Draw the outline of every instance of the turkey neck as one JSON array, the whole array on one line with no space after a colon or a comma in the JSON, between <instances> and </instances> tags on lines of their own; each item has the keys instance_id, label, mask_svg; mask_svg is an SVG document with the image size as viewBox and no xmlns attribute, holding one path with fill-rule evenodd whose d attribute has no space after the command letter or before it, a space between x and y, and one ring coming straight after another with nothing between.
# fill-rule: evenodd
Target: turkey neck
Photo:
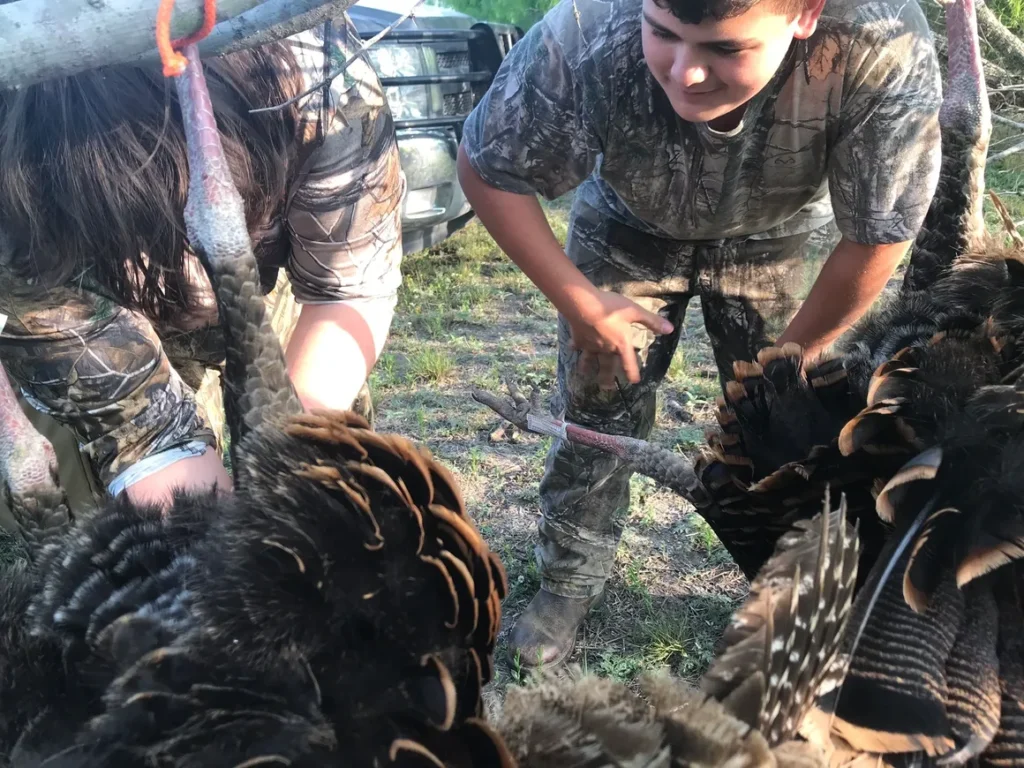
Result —
<instances>
[{"instance_id":1,"label":"turkey neck","mask_svg":"<svg viewBox=\"0 0 1024 768\"><path fill-rule=\"evenodd\" d=\"M268 421L280 422L288 415L302 412L302 407L287 374L283 351L266 315L257 266L247 228L243 202L232 180L223 150L197 47L190 44L183 51L188 63L185 71L176 81L188 152L190 179L184 218L191 247L208 271L215 292L225 337L225 364L223 380L225 417L230 429L232 457L247 434Z\"/></svg>"},{"instance_id":2,"label":"turkey neck","mask_svg":"<svg viewBox=\"0 0 1024 768\"><path fill-rule=\"evenodd\" d=\"M942 149L940 178L923 225L916 239L904 284L904 290L923 290L932 284L960 255L983 245L985 231L983 213L984 170L991 129L991 116L983 74L974 0L955 0L945 3L947 35L947 85L939 115Z\"/></svg>"},{"instance_id":3,"label":"turkey neck","mask_svg":"<svg viewBox=\"0 0 1024 768\"><path fill-rule=\"evenodd\" d=\"M943 101L939 117L944 133L955 131L961 134L967 146L963 175L960 180L968 190L964 222L964 235L968 247L978 246L984 232L983 199L985 161L991 132L991 114L984 77L976 17L975 0L957 0L946 6L946 20L948 43L948 57L947 94Z\"/></svg>"}]
</instances>

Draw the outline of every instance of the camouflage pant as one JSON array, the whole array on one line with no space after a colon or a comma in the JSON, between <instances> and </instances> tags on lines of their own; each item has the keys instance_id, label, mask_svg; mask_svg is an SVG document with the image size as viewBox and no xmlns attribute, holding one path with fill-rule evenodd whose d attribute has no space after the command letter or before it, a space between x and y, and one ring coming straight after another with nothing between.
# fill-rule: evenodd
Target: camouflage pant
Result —
<instances>
[{"instance_id":1,"label":"camouflage pant","mask_svg":"<svg viewBox=\"0 0 1024 768\"><path fill-rule=\"evenodd\" d=\"M642 383L633 386L622 380L622 391L601 391L593 372L581 370L579 353L571 349L569 326L559 317L558 404L562 419L600 431L647 439L655 423L656 389L666 373L677 346L688 299L698 295L722 382L731 377L732 363L738 359L749 359L781 334L810 289L839 234L832 224L815 232L770 240L729 240L712 243L686 243L655 238L616 223L577 200L570 224L566 253L598 288L618 292L672 321L675 331L659 338L648 331L635 330L634 345L640 357ZM598 594L610 574L629 505L629 484L633 472L623 462L600 451L556 439L549 452L540 486L541 517L536 555L545 590L568 597L583 597Z\"/></svg>"}]
</instances>

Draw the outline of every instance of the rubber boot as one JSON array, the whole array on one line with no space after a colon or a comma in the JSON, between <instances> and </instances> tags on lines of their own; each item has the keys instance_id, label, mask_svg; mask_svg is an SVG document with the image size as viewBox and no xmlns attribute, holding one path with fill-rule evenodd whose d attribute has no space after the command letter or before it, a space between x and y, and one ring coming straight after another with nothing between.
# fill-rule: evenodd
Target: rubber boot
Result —
<instances>
[{"instance_id":1,"label":"rubber boot","mask_svg":"<svg viewBox=\"0 0 1024 768\"><path fill-rule=\"evenodd\" d=\"M541 666L555 666L563 663L573 650L578 629L591 609L599 600L601 594L587 598L570 598L557 595L540 589L517 621L510 635L508 653L511 662L523 668L537 668Z\"/></svg>"}]
</instances>

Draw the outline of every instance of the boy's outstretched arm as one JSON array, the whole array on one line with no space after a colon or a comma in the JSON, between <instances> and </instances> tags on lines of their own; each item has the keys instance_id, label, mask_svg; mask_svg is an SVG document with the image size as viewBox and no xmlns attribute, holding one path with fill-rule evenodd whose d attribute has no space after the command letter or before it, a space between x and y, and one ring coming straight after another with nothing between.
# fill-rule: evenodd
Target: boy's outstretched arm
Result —
<instances>
[{"instance_id":1,"label":"boy's outstretched arm","mask_svg":"<svg viewBox=\"0 0 1024 768\"><path fill-rule=\"evenodd\" d=\"M778 341L801 343L811 360L865 314L882 290L923 226L940 175L941 145L939 114L943 99L940 71L928 20L918 3L892 5L885 25L872 16L878 8L870 4L855 7L855 18L868 29L880 32L860 35L852 42L842 108L837 116L835 141L831 143L828 159L828 182L834 218L843 237L824 265L807 298Z\"/></svg>"},{"instance_id":2,"label":"boy's outstretched arm","mask_svg":"<svg viewBox=\"0 0 1024 768\"><path fill-rule=\"evenodd\" d=\"M868 311L871 305L879 296L910 246L912 241L878 245L863 245L843 237L828 258L806 299L777 343L794 342L803 346L807 360L813 359Z\"/></svg>"},{"instance_id":3,"label":"boy's outstretched arm","mask_svg":"<svg viewBox=\"0 0 1024 768\"><path fill-rule=\"evenodd\" d=\"M621 295L597 289L576 267L562 250L535 196L507 192L488 185L474 169L460 145L458 156L459 181L466 196L483 224L501 248L539 288L571 325L573 346L596 359L601 387L614 388L614 374L619 365L630 382L639 383L640 377L636 353L631 342L630 324L640 323L659 335L673 331L671 323Z\"/></svg>"}]
</instances>

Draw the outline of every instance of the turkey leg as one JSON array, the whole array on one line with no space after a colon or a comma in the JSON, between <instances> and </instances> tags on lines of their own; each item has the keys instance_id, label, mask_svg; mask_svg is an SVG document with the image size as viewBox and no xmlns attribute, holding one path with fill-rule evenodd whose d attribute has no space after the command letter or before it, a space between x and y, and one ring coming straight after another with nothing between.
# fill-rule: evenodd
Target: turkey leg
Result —
<instances>
[{"instance_id":1,"label":"turkey leg","mask_svg":"<svg viewBox=\"0 0 1024 768\"><path fill-rule=\"evenodd\" d=\"M215 291L226 344L225 369L223 379L225 416L231 433L232 455L248 433L261 425L303 411L288 375L283 352L266 313L256 261L252 249L242 200L234 184L225 158L197 48L190 44L183 51L187 64L184 72L175 78L187 143L190 180L185 213L185 222L191 247L208 271Z\"/></svg>"},{"instance_id":2,"label":"turkey leg","mask_svg":"<svg viewBox=\"0 0 1024 768\"><path fill-rule=\"evenodd\" d=\"M539 390L534 388L528 400L511 381L507 383L512 402L475 388L472 393L473 398L522 430L555 437L602 450L630 463L634 469L676 492L700 510L715 506L712 498L694 472L692 466L685 458L666 449L643 440L624 436L604 434L541 414L539 407Z\"/></svg>"},{"instance_id":3,"label":"turkey leg","mask_svg":"<svg viewBox=\"0 0 1024 768\"><path fill-rule=\"evenodd\" d=\"M940 0L946 7L948 83L938 117L943 147L940 177L924 223L915 240L902 290L926 290L961 254L984 245L985 231L983 208L984 175L991 130L991 115L984 78L977 23L975 0Z\"/></svg>"},{"instance_id":4,"label":"turkey leg","mask_svg":"<svg viewBox=\"0 0 1024 768\"><path fill-rule=\"evenodd\" d=\"M985 230L983 207L984 177L987 152L992 128L991 113L983 70L983 62L980 50L975 0L947 0L946 8L948 81L939 119L943 134L955 132L964 137L967 143L966 167L969 175L967 209L964 229L968 238L968 246L980 246Z\"/></svg>"},{"instance_id":5,"label":"turkey leg","mask_svg":"<svg viewBox=\"0 0 1024 768\"><path fill-rule=\"evenodd\" d=\"M0 366L0 483L9 506L23 536L29 541L39 541L45 535L61 528L69 522L70 515L65 494L59 484L55 452L49 441L36 431L23 412L7 375Z\"/></svg>"}]
</instances>

